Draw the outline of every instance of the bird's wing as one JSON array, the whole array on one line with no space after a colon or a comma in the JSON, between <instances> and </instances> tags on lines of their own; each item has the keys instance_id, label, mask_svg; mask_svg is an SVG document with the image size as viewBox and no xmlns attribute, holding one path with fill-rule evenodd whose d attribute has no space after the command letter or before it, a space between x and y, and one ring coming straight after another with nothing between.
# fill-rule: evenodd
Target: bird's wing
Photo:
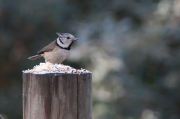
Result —
<instances>
[{"instance_id":1,"label":"bird's wing","mask_svg":"<svg viewBox=\"0 0 180 119\"><path fill-rule=\"evenodd\" d=\"M38 55L41 54L43 54L45 52L49 52L53 50L54 50L54 49L56 45L56 40L55 40L48 45L43 48L39 51L38 50Z\"/></svg>"}]
</instances>

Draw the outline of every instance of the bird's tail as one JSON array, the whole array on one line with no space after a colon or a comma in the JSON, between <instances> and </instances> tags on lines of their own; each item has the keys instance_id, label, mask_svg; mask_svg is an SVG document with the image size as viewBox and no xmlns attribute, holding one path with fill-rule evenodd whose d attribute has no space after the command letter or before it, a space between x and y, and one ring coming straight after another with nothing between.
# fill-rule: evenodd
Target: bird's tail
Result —
<instances>
[{"instance_id":1,"label":"bird's tail","mask_svg":"<svg viewBox=\"0 0 180 119\"><path fill-rule=\"evenodd\" d=\"M35 60L43 56L40 55L35 55L28 58L30 60Z\"/></svg>"}]
</instances>

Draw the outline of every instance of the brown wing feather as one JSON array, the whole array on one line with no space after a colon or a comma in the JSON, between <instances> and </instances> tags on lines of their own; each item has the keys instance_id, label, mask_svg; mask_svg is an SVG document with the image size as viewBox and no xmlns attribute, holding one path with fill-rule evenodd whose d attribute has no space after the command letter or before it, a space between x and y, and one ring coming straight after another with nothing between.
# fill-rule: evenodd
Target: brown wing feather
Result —
<instances>
[{"instance_id":1,"label":"brown wing feather","mask_svg":"<svg viewBox=\"0 0 180 119\"><path fill-rule=\"evenodd\" d=\"M38 50L38 54L43 54L44 52L48 52L54 50L54 49L56 45L56 40L55 40L48 45L43 48L39 51Z\"/></svg>"}]
</instances>

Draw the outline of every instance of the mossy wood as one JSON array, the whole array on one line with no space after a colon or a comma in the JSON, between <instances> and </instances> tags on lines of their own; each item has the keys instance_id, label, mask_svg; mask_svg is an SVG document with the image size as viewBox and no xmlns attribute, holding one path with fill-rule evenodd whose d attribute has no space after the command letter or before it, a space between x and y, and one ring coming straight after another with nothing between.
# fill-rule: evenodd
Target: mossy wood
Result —
<instances>
[{"instance_id":1,"label":"mossy wood","mask_svg":"<svg viewBox=\"0 0 180 119\"><path fill-rule=\"evenodd\" d=\"M91 73L80 74L39 74L23 73L23 119L91 119L92 114L91 110L92 104L92 99L91 95L92 91L91 86L92 88L92 77Z\"/></svg>"}]
</instances>

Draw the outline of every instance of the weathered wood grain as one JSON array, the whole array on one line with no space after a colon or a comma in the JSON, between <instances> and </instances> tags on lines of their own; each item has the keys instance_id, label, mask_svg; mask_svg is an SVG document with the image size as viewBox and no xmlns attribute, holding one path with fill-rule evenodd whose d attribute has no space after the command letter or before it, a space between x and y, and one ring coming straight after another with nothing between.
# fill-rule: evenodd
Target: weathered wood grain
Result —
<instances>
[{"instance_id":1,"label":"weathered wood grain","mask_svg":"<svg viewBox=\"0 0 180 119\"><path fill-rule=\"evenodd\" d=\"M39 74L23 73L23 119L91 119L91 86L92 78L91 80L91 75L90 73L84 74L78 75L80 74Z\"/></svg>"},{"instance_id":2,"label":"weathered wood grain","mask_svg":"<svg viewBox=\"0 0 180 119\"><path fill-rule=\"evenodd\" d=\"M78 86L77 84L78 88L78 92L77 90L78 98L78 106L77 104L78 110L78 114L77 112L78 119L92 119L92 98L91 100L92 94L92 76L87 74L88 75L81 75L83 76L78 75Z\"/></svg>"}]
</instances>

